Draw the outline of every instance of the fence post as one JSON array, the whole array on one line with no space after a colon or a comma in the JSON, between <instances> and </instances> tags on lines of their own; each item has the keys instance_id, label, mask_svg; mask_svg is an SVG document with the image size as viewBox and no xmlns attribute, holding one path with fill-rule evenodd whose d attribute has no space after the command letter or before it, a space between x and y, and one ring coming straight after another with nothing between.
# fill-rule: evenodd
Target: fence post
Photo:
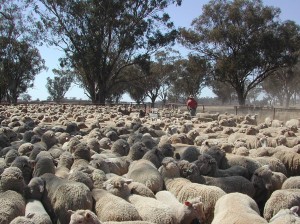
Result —
<instances>
[{"instance_id":1,"label":"fence post","mask_svg":"<svg viewBox=\"0 0 300 224\"><path fill-rule=\"evenodd\" d=\"M237 115L237 106L234 106L235 110L235 115Z\"/></svg>"},{"instance_id":2,"label":"fence post","mask_svg":"<svg viewBox=\"0 0 300 224\"><path fill-rule=\"evenodd\" d=\"M202 105L202 110L203 114L205 111L205 107L206 106Z\"/></svg>"},{"instance_id":3,"label":"fence post","mask_svg":"<svg viewBox=\"0 0 300 224\"><path fill-rule=\"evenodd\" d=\"M275 118L275 114L276 110L277 109L273 108L273 119L272 117L273 121Z\"/></svg>"}]
</instances>

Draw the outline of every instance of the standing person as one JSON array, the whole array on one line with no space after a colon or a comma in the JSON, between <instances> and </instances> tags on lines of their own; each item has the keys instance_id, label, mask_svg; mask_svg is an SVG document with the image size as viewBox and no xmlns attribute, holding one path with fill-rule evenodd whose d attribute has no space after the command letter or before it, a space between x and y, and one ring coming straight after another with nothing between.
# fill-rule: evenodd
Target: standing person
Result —
<instances>
[{"instance_id":1,"label":"standing person","mask_svg":"<svg viewBox=\"0 0 300 224\"><path fill-rule=\"evenodd\" d=\"M191 116L195 116L197 107L197 102L191 94L188 99L186 105L187 103L187 108L189 111Z\"/></svg>"}]
</instances>

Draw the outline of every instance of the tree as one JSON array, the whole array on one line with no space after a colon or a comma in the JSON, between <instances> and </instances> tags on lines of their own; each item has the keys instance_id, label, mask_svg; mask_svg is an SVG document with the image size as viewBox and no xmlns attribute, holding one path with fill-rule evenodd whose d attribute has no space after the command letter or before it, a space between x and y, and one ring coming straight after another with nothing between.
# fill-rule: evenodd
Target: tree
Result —
<instances>
[{"instance_id":1,"label":"tree","mask_svg":"<svg viewBox=\"0 0 300 224\"><path fill-rule=\"evenodd\" d=\"M296 63L298 56L297 52L299 48L299 28L295 23L288 26L279 22L280 9L263 5L261 0L236 0L232 1L220 0L213 0L203 7L203 14L192 21L193 29L181 29L181 43L211 61L215 71L211 73L215 80L228 83L235 89L238 99L239 105L244 105L249 91L254 88L277 69L281 67L289 66Z\"/></svg>"},{"instance_id":2,"label":"tree","mask_svg":"<svg viewBox=\"0 0 300 224\"><path fill-rule=\"evenodd\" d=\"M189 95L200 96L201 90L205 87L206 83L206 78L210 70L210 66L206 59L190 54L187 59L180 59L176 61L174 66L175 71L173 74L171 83L173 87L172 90L172 95L177 95L176 92L179 93L178 96L180 98L184 98L186 99Z\"/></svg>"},{"instance_id":3,"label":"tree","mask_svg":"<svg viewBox=\"0 0 300 224\"><path fill-rule=\"evenodd\" d=\"M73 81L73 77L70 71L60 70L53 69L53 73L58 76L56 76L52 79L49 77L47 77L47 82L46 87L49 93L52 100L59 103L63 99L66 93L69 89Z\"/></svg>"},{"instance_id":4,"label":"tree","mask_svg":"<svg viewBox=\"0 0 300 224\"><path fill-rule=\"evenodd\" d=\"M28 5L23 2L25 1L13 0L2 0L0 8L0 83L0 100L6 99L8 102L15 103L17 102L17 98L29 88L33 86L33 81L36 75L43 69L45 69L44 63L35 45L35 44L39 43L39 32L34 25L32 26L34 19L27 9Z\"/></svg>"},{"instance_id":5,"label":"tree","mask_svg":"<svg viewBox=\"0 0 300 224\"><path fill-rule=\"evenodd\" d=\"M81 85L86 91L89 98L94 102L106 103L104 102L112 93L113 86L124 81L122 70L126 67L136 63L144 62L150 54L158 49L162 46L166 46L176 38L177 32L174 28L173 24L170 20L169 15L163 12L164 8L173 3L181 4L181 0L155 0L149 1L139 0L133 1L129 0L123 1L100 0L96 1L92 0L55 0L51 1L43 0L38 0L34 6L35 11L39 14L44 25L51 35L45 36L50 44L57 46L63 49L66 56L62 62L65 66L73 68Z\"/></svg>"},{"instance_id":6,"label":"tree","mask_svg":"<svg viewBox=\"0 0 300 224\"><path fill-rule=\"evenodd\" d=\"M295 66L287 68L282 68L277 70L272 77L266 79L263 83L263 89L267 95L278 100L281 106L283 106L285 101L285 107L289 108L291 98L293 94L298 93L298 91L300 87L300 63L298 62Z\"/></svg>"},{"instance_id":7,"label":"tree","mask_svg":"<svg viewBox=\"0 0 300 224\"><path fill-rule=\"evenodd\" d=\"M214 80L210 80L209 82L208 80L208 85L209 85L212 91L218 98L221 102L222 104L229 103L229 105L232 101L234 97L235 93L234 89L227 83L222 82Z\"/></svg>"},{"instance_id":8,"label":"tree","mask_svg":"<svg viewBox=\"0 0 300 224\"><path fill-rule=\"evenodd\" d=\"M27 102L31 101L32 98L31 95L27 94L29 93L23 93L25 94L21 94L20 97L23 101Z\"/></svg>"}]
</instances>

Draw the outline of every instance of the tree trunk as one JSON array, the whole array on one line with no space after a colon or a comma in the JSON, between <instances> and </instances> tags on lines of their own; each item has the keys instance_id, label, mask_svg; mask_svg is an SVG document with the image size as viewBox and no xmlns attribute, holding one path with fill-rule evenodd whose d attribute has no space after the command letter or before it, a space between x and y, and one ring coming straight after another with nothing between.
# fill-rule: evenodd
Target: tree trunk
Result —
<instances>
[{"instance_id":1,"label":"tree trunk","mask_svg":"<svg viewBox=\"0 0 300 224\"><path fill-rule=\"evenodd\" d=\"M237 91L238 102L240 106L244 106L246 101L246 95L245 97L243 91Z\"/></svg>"}]
</instances>

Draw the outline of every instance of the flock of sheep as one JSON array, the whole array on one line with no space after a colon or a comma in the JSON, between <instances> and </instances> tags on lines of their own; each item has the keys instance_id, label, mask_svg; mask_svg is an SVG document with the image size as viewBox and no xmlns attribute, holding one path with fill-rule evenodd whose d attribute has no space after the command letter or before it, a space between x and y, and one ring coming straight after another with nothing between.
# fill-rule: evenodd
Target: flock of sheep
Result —
<instances>
[{"instance_id":1,"label":"flock of sheep","mask_svg":"<svg viewBox=\"0 0 300 224\"><path fill-rule=\"evenodd\" d=\"M0 105L0 224L32 223L37 224L106 224L110 223L163 224L189 224L193 223L234 224L264 223L281 224L300 223L300 154L299 119L291 119L285 122L268 119L261 123L257 122L255 115L240 116L229 114L198 113L194 118L184 111L172 111L172 117L169 110L158 110L158 116L141 115L140 110L124 114L118 107L84 105Z\"/></svg>"}]
</instances>

